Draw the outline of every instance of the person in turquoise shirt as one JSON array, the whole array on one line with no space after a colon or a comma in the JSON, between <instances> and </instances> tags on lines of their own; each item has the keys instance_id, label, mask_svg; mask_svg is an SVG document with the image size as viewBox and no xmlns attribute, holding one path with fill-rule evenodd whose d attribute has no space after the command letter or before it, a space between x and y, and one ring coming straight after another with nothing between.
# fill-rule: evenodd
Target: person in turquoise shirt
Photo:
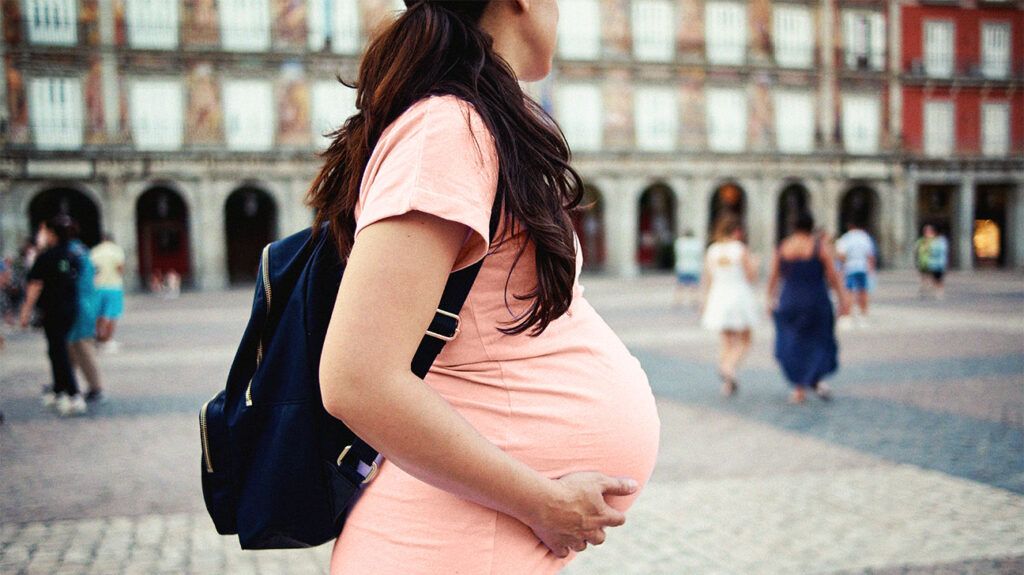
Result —
<instances>
[{"instance_id":1,"label":"person in turquoise shirt","mask_svg":"<svg viewBox=\"0 0 1024 575\"><path fill-rule=\"evenodd\" d=\"M103 388L101 375L96 360L95 346L98 303L98 298L94 282L96 271L90 257L90 249L76 237L70 242L69 250L73 257L77 258L80 268L77 279L78 299L78 313L68 337L69 351L72 366L81 371L87 383L88 390L85 396L86 401L103 400Z\"/></svg>"}]
</instances>

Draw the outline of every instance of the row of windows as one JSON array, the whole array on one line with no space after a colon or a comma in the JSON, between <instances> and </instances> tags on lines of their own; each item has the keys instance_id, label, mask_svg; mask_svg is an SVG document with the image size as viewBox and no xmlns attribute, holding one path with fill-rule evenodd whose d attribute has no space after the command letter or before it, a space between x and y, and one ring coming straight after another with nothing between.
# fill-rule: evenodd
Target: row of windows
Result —
<instances>
[{"instance_id":1,"label":"row of windows","mask_svg":"<svg viewBox=\"0 0 1024 575\"><path fill-rule=\"evenodd\" d=\"M307 0L308 47L315 51L329 49L337 53L356 54L361 44L359 0ZM706 3L704 21L707 60L712 64L743 65L747 57L749 21L746 2L713 0ZM674 0L632 0L631 19L634 55L638 60L670 62L675 58L677 15ZM271 48L271 0L220 0L218 4L221 43L224 49L236 51L265 51ZM124 0L128 43L133 47L143 49L174 49L179 45L180 0ZM789 68L812 68L814 61L815 29L811 7L797 4L781 4L773 7L772 23L773 53L777 65ZM559 26L559 55L565 59L594 60L602 56L602 20L599 0L561 0ZM878 12L845 9L842 16L845 63L850 69L883 69L886 42L883 15ZM71 45L77 43L77 0L25 0L27 4L29 40L38 44ZM393 8L397 10L405 6L401 0L392 0Z\"/></svg>"},{"instance_id":2,"label":"row of windows","mask_svg":"<svg viewBox=\"0 0 1024 575\"><path fill-rule=\"evenodd\" d=\"M336 53L355 54L361 48L359 0L307 0L307 19L308 45L311 50L318 51L328 49ZM265 51L271 48L271 0L218 0L218 23L222 48L233 51ZM124 13L128 43L132 47L142 49L174 49L178 47L180 26L180 0L124 0ZM75 45L78 40L77 20L77 0L25 0L28 37L31 43L51 45ZM402 0L393 0L393 9L405 9Z\"/></svg>"},{"instance_id":3,"label":"row of windows","mask_svg":"<svg viewBox=\"0 0 1024 575\"><path fill-rule=\"evenodd\" d=\"M923 66L926 76L940 78L951 78L957 71L955 47L955 23L950 20L924 20L923 25L924 51ZM981 51L980 74L985 78L1002 79L1009 77L1011 61L1011 28L1009 22L981 22Z\"/></svg>"},{"instance_id":4,"label":"row of windows","mask_svg":"<svg viewBox=\"0 0 1024 575\"><path fill-rule=\"evenodd\" d=\"M186 93L181 81L148 79L129 82L130 129L135 148L147 151L168 151L182 148ZM70 78L35 78L29 81L30 115L36 146L42 149L77 149L82 145L83 113L81 80ZM222 90L225 144L232 151L267 151L273 147L276 133L275 106L272 83L265 80L224 80ZM637 148L644 151L670 152L678 149L681 124L676 90L666 87L640 87L634 95L634 117ZM604 112L600 87L588 84L566 84L557 89L556 115L572 147L579 151L599 151L603 146ZM707 146L710 151L730 153L741 152L747 148L750 118L747 94L743 88L708 87L705 91L705 115ZM775 146L782 153L806 154L815 151L816 108L812 92L780 88L773 93ZM851 154L873 154L879 152L881 125L881 99L875 94L843 94L842 99L841 133L844 150ZM314 82L310 89L310 128L313 141L324 147L327 142L323 135L339 126L354 110L354 92L334 82ZM952 102L931 101L924 108L924 152L931 156L948 156L955 150L954 111ZM1010 111L1007 103L984 103L981 112L982 152L990 156L1005 156L1009 151Z\"/></svg>"},{"instance_id":5,"label":"row of windows","mask_svg":"<svg viewBox=\"0 0 1024 575\"><path fill-rule=\"evenodd\" d=\"M187 91L179 80L132 80L128 86L130 130L135 149L147 151L172 151L183 147ZM41 149L79 149L83 141L83 105L81 80L73 78L33 78L28 83L29 111L36 146ZM277 123L272 82L264 80L239 80L224 80L221 92L225 143L228 149L238 151L268 151L274 144ZM355 110L354 92L333 81L314 82L310 87L310 131L313 141L324 147L327 142L324 134L340 126Z\"/></svg>"},{"instance_id":6,"label":"row of windows","mask_svg":"<svg viewBox=\"0 0 1024 575\"><path fill-rule=\"evenodd\" d=\"M749 21L747 3L733 1L711 0L704 4L704 37L708 63L726 65L743 65L747 58ZM773 56L779 66L790 68L810 68L814 65L815 29L812 8L801 4L778 4L773 7L772 20ZM634 55L640 60L671 61L675 58L676 21L675 9L673 0L634 0L632 4L632 29ZM562 0L560 7L562 14L559 24L559 56L568 59L592 60L601 58L601 20L599 0ZM886 43L884 19L880 12L861 10L844 10L842 39L846 65L852 69L883 69Z\"/></svg>"},{"instance_id":7,"label":"row of windows","mask_svg":"<svg viewBox=\"0 0 1024 575\"><path fill-rule=\"evenodd\" d=\"M923 150L926 155L937 157L946 157L952 155L956 149L955 108L952 101L929 101L924 104L924 135ZM997 157L1007 155L1010 143L1010 109L1008 104L990 102L981 104L981 147L983 155Z\"/></svg>"},{"instance_id":8,"label":"row of windows","mask_svg":"<svg viewBox=\"0 0 1024 575\"><path fill-rule=\"evenodd\" d=\"M710 151L729 153L743 152L747 149L750 117L747 93L744 88L707 87L705 91L705 130L707 146ZM637 148L647 151L677 151L680 132L679 107L676 92L670 88L650 87L637 89L634 98L634 116ZM582 151L596 151L602 149L604 113L600 88L592 85L578 84L559 87L556 103L556 116L573 148ZM815 149L816 112L813 94L809 91L781 89L773 93L775 147L779 152L799 154L812 153ZM843 96L842 132L844 149L850 154L873 154L879 151L881 116L880 98L875 95L848 94Z\"/></svg>"}]
</instances>

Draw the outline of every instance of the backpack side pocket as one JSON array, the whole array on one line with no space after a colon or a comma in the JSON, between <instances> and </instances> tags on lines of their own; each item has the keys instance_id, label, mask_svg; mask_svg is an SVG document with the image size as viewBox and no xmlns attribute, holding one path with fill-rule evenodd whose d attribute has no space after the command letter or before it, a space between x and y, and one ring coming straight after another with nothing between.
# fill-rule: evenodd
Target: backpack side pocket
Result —
<instances>
[{"instance_id":1,"label":"backpack side pocket","mask_svg":"<svg viewBox=\"0 0 1024 575\"><path fill-rule=\"evenodd\" d=\"M228 449L228 431L224 405L225 392L222 392L204 404L199 413L199 422L202 453L201 469L201 477L204 500L208 511L219 534L225 535L237 533L237 498L231 476L232 463L229 458Z\"/></svg>"}]
</instances>

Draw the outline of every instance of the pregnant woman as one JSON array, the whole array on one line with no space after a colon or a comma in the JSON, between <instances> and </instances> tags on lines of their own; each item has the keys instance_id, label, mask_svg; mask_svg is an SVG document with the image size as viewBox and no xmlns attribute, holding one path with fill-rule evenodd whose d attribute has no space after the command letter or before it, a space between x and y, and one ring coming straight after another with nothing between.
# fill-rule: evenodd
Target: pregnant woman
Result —
<instances>
[{"instance_id":1,"label":"pregnant woman","mask_svg":"<svg viewBox=\"0 0 1024 575\"><path fill-rule=\"evenodd\" d=\"M569 149L553 120L520 90L519 80L540 80L550 71L558 14L556 0L467 1L407 0L408 10L370 41L356 83L359 112L334 134L321 171L309 193L319 223L327 223L348 263L329 326L320 369L323 404L385 457L379 473L355 505L333 550L331 574L541 574L558 572L579 551L604 541L607 527L619 525L654 468L660 424L644 370L585 299L578 280L582 261L568 212L580 202L583 181L569 164ZM410 373L410 361L433 315L449 273L471 265L487 256L461 315L461 334L446 346L424 381Z\"/></svg>"}]
</instances>

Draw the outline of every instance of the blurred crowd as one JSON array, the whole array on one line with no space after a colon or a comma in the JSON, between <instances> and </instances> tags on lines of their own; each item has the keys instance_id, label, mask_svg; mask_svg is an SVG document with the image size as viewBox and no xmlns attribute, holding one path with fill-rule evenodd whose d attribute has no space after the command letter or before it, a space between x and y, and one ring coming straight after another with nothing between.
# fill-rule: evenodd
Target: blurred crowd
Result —
<instances>
[{"instance_id":1,"label":"blurred crowd","mask_svg":"<svg viewBox=\"0 0 1024 575\"><path fill-rule=\"evenodd\" d=\"M0 266L0 307L5 325L23 329L40 328L47 339L47 355L50 362L52 381L43 387L42 400L44 406L52 407L62 416L80 415L88 411L87 403L105 401L102 375L97 360L97 351L117 352L118 344L113 338L117 322L124 313L124 252L109 236L90 250L78 237L78 225L70 216L59 214L40 224L34 237L25 240L15 257L5 258ZM87 388L83 394L78 387L78 373L86 380Z\"/></svg>"},{"instance_id":2,"label":"blurred crowd","mask_svg":"<svg viewBox=\"0 0 1024 575\"><path fill-rule=\"evenodd\" d=\"M803 404L809 392L824 400L831 400L831 393L824 380L840 368L835 330L869 328L870 296L877 286L878 252L876 242L859 221L851 222L838 239L816 228L813 216L806 209L797 215L792 232L779 242L768 266L766 291L767 315L775 326L774 356L791 387L790 403ZM762 314L755 291L762 265L747 247L741 219L728 213L716 221L710 244L706 247L688 230L675 241L676 305L699 305L702 327L720 335L718 370L723 396L732 397L739 391L738 370L750 351L754 329L761 323ZM944 274L948 265L949 242L934 226L925 225L913 251L921 279L920 296L942 299Z\"/></svg>"}]
</instances>

